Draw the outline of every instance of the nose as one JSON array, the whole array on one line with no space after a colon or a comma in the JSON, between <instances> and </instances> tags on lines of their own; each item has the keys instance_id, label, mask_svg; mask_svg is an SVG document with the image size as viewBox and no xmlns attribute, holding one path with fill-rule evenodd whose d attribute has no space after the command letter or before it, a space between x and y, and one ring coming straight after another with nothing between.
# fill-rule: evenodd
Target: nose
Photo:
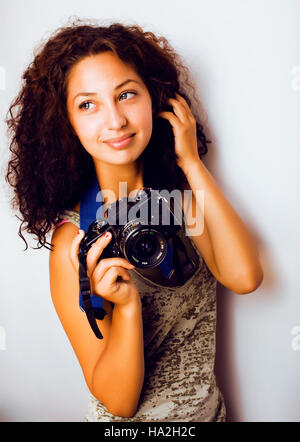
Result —
<instances>
[{"instance_id":1,"label":"nose","mask_svg":"<svg viewBox=\"0 0 300 442\"><path fill-rule=\"evenodd\" d=\"M111 103L106 107L105 116L105 121L107 129L112 130L117 130L127 124L127 119L124 113L124 112L118 104L112 103Z\"/></svg>"}]
</instances>

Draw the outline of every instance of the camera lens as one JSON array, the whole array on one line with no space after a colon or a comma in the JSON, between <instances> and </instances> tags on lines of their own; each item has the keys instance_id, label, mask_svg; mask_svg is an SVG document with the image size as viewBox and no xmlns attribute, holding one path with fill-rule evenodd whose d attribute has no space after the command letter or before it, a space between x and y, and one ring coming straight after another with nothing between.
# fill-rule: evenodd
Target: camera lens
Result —
<instances>
[{"instance_id":1,"label":"camera lens","mask_svg":"<svg viewBox=\"0 0 300 442\"><path fill-rule=\"evenodd\" d=\"M167 252L167 242L164 236L158 231L152 228L145 228L144 226L141 228L137 228L131 231L124 242L125 246L124 254L128 260L138 267L143 268L148 268L157 266L165 259Z\"/></svg>"},{"instance_id":2,"label":"camera lens","mask_svg":"<svg viewBox=\"0 0 300 442\"><path fill-rule=\"evenodd\" d=\"M135 249L139 257L144 260L147 259L152 256L154 252L156 249L157 243L150 237L146 237L146 235L136 241L135 245Z\"/></svg>"}]
</instances>

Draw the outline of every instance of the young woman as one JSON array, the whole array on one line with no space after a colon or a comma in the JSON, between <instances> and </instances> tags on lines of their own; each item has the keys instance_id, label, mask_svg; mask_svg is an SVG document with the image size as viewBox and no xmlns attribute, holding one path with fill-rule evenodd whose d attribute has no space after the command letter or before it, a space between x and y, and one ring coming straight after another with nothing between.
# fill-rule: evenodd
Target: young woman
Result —
<instances>
[{"instance_id":1,"label":"young woman","mask_svg":"<svg viewBox=\"0 0 300 442\"><path fill-rule=\"evenodd\" d=\"M12 134L11 155L6 178L15 190L14 207L18 207L22 218L19 234L23 239L22 226L38 238L38 247L50 245L50 287L54 306L81 366L88 387L91 393L87 421L225 421L225 404L214 375L217 281L238 294L251 293L260 285L263 275L256 247L250 234L200 159L207 151L207 140L200 122L192 113L186 85L190 85L188 72L166 39L144 31L138 26L127 26L117 23L105 27L78 22L57 30L39 50L23 75L24 83L18 96L11 106L7 122ZM98 324L103 335L103 340L97 339L78 303L78 259L79 245L86 232L80 230L80 202L88 187L94 172L100 189L110 190L107 204L119 198L119 182L126 182L128 194L144 186L160 189L190 190L193 196L191 208L185 209L187 217L198 208L197 190L203 190L205 196L204 229L200 234L186 238L198 255L199 264L192 276L181 286L168 287L144 276L125 258L115 257L99 259L112 236L101 236L87 253L87 271L93 294L102 298L107 315ZM52 231L51 245L45 238Z\"/></svg>"}]
</instances>

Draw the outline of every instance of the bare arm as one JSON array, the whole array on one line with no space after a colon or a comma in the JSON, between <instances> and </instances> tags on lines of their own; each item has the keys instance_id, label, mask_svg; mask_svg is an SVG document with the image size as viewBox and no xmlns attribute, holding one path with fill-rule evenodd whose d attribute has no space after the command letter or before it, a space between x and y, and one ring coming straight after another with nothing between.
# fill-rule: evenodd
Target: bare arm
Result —
<instances>
[{"instance_id":1,"label":"bare arm","mask_svg":"<svg viewBox=\"0 0 300 442\"><path fill-rule=\"evenodd\" d=\"M124 307L115 304L112 315L112 325L108 343L101 357L96 364L93 375L93 390L95 396L101 398L103 402L110 403L110 412L115 415L129 417L133 416L136 410L144 379L143 327L142 325L141 302L138 296L131 304Z\"/></svg>"},{"instance_id":2,"label":"bare arm","mask_svg":"<svg viewBox=\"0 0 300 442\"><path fill-rule=\"evenodd\" d=\"M263 273L255 243L250 233L241 219L232 207L221 191L214 179L200 159L186 164L184 170L191 189L193 193L192 208L196 211L198 189L204 191L204 232L200 236L191 237L197 246L204 258L210 266L211 271L222 284L237 293L242 294L248 293L253 291L261 284L263 277Z\"/></svg>"},{"instance_id":3,"label":"bare arm","mask_svg":"<svg viewBox=\"0 0 300 442\"><path fill-rule=\"evenodd\" d=\"M197 207L198 200L197 191L204 191L204 232L191 237L192 238L214 276L225 286L237 293L248 293L255 290L261 283L263 278L263 273L255 243L250 233L238 215L224 196L217 184L199 157L196 127L196 120L185 98L175 92L175 98L169 98L168 103L173 107L172 112L160 111L157 115L168 120L173 130L176 158L177 164L185 174L193 194L193 208ZM199 204L201 209L201 201Z\"/></svg>"},{"instance_id":4,"label":"bare arm","mask_svg":"<svg viewBox=\"0 0 300 442\"><path fill-rule=\"evenodd\" d=\"M103 300L103 306L108 313L102 321L97 321L103 336L102 340L97 339L90 327L85 314L79 309L78 300L78 293L79 289L77 251L81 237L77 233L78 229L70 223L66 223L57 229L53 236L54 251L50 253L50 285L53 302L61 322L70 341L81 366L88 386L92 394L113 414L124 417L131 417L136 410L144 379L144 353L141 303L138 292L128 270L133 267L126 260L119 258L103 259L97 264L96 262L106 244L102 236L90 250L88 256L88 266L92 289L95 294L101 289Z\"/></svg>"}]
</instances>

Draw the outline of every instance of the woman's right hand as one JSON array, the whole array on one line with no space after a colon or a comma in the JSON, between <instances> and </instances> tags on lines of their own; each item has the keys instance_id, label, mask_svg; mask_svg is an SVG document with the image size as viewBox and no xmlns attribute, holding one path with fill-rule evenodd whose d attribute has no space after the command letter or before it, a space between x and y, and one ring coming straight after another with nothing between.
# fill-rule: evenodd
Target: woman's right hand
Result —
<instances>
[{"instance_id":1,"label":"woman's right hand","mask_svg":"<svg viewBox=\"0 0 300 442\"><path fill-rule=\"evenodd\" d=\"M111 234L108 232L103 235L92 245L87 254L87 274L90 280L91 286L91 293L99 296L115 304L126 305L138 298L138 292L134 282L128 270L136 268L124 258L104 258L97 262L103 251L111 239ZM84 235L84 230L79 230L71 245L70 254L70 258L73 265L77 272L79 268L78 256L80 243Z\"/></svg>"}]
</instances>

